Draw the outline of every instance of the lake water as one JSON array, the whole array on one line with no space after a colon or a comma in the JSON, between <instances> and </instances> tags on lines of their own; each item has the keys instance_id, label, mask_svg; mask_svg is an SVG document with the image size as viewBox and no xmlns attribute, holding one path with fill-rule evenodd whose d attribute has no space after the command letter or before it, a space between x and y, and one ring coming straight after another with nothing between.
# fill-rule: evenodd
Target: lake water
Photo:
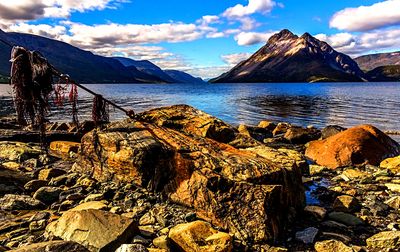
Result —
<instances>
[{"instance_id":1,"label":"lake water","mask_svg":"<svg viewBox=\"0 0 400 252\"><path fill-rule=\"evenodd\" d=\"M303 126L312 125L319 127L336 124L347 127L365 123L372 124L383 130L391 130L400 131L400 83L320 83L316 84L302 83L288 83L282 84L270 83L266 84L114 84L86 85L91 89L104 95L124 107L139 112L156 107L177 104L189 104L234 125L242 123L251 125L255 125L261 120L283 121ZM0 85L0 114L10 113L11 97L10 87L6 85ZM79 91L81 119L89 119L91 110L90 96L83 91ZM51 116L53 120L65 120L68 115L68 110L53 109ZM111 111L112 119L121 119L125 116L118 111Z\"/></svg>"}]
</instances>

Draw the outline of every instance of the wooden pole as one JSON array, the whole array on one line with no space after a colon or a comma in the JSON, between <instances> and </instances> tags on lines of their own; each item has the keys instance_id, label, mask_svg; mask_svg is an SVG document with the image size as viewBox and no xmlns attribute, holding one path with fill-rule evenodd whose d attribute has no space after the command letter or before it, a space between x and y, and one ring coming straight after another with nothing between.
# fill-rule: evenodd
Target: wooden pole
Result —
<instances>
[{"instance_id":1,"label":"wooden pole","mask_svg":"<svg viewBox=\"0 0 400 252\"><path fill-rule=\"evenodd\" d=\"M98 94L84 86L71 79L68 75L63 74L56 69L52 66L53 72L55 75L77 86L87 92L95 96L100 94ZM112 106L118 109L123 112L129 117L133 119L134 119L134 111L132 110L127 110L111 101L103 97L103 100L108 103Z\"/></svg>"}]
</instances>

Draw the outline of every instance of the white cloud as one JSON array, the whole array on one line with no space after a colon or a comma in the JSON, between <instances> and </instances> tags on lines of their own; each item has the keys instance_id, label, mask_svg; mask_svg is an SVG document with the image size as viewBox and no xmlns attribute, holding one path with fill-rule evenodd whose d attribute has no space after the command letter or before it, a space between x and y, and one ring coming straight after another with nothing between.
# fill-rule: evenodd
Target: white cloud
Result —
<instances>
[{"instance_id":1,"label":"white cloud","mask_svg":"<svg viewBox=\"0 0 400 252\"><path fill-rule=\"evenodd\" d=\"M133 24L129 24L123 25L114 23L98 25L87 25L76 23L69 23L69 34L61 35L62 40L75 45L87 48L89 47L94 48L100 47L108 45L141 44L167 42L173 43L175 42L192 41L201 38L207 31L204 29L193 24L177 23L169 23L149 25Z\"/></svg>"},{"instance_id":2,"label":"white cloud","mask_svg":"<svg viewBox=\"0 0 400 252\"><path fill-rule=\"evenodd\" d=\"M330 27L337 28L341 30L354 31L366 31L378 28L386 27L392 25L400 24L400 0L389 0L381 2L368 6L362 6L355 8L347 8L338 12L334 15L330 21Z\"/></svg>"},{"instance_id":3,"label":"white cloud","mask_svg":"<svg viewBox=\"0 0 400 252\"><path fill-rule=\"evenodd\" d=\"M371 32L367 32L358 34L342 33L330 35L321 34L315 35L319 39L325 41L333 46L337 50L344 53L348 54L352 56L356 56L367 53L375 51L389 50L398 50L400 43L400 28L395 28L391 29L387 29L377 30Z\"/></svg>"},{"instance_id":4,"label":"white cloud","mask_svg":"<svg viewBox=\"0 0 400 252\"><path fill-rule=\"evenodd\" d=\"M65 26L59 25L53 26L45 24L31 25L32 24L22 23L17 23L19 24L14 24L8 27L8 30L15 32L26 33L28 33L46 37L51 38L57 38L60 36L65 34L67 30Z\"/></svg>"},{"instance_id":5,"label":"white cloud","mask_svg":"<svg viewBox=\"0 0 400 252\"><path fill-rule=\"evenodd\" d=\"M64 18L69 17L72 12L85 12L89 10L102 10L106 8L112 8L116 5L122 2L127 2L123 0L1 0L0 7L0 20L7 20L19 21L26 20L35 20L46 17L57 18Z\"/></svg>"},{"instance_id":6,"label":"white cloud","mask_svg":"<svg viewBox=\"0 0 400 252\"><path fill-rule=\"evenodd\" d=\"M229 71L231 67L229 66L196 66L198 67L187 68L189 69L184 69L184 71L194 76L200 76L204 79L207 79L216 77L220 75L225 72Z\"/></svg>"},{"instance_id":7,"label":"white cloud","mask_svg":"<svg viewBox=\"0 0 400 252\"><path fill-rule=\"evenodd\" d=\"M248 5L244 6L242 4L238 4L233 7L228 8L222 15L225 17L232 18L238 18L250 15L256 13L268 14L276 5L276 2L271 0L249 0L249 1Z\"/></svg>"},{"instance_id":8,"label":"white cloud","mask_svg":"<svg viewBox=\"0 0 400 252\"><path fill-rule=\"evenodd\" d=\"M233 54L221 55L222 60L230 66L234 66L243 61L244 60L248 59L252 54L250 53L237 53Z\"/></svg>"},{"instance_id":9,"label":"white cloud","mask_svg":"<svg viewBox=\"0 0 400 252\"><path fill-rule=\"evenodd\" d=\"M241 32L235 36L235 40L236 40L238 45L243 46L253 45L255 44L262 43L266 43L270 37L276 33L277 32L268 32L264 33L252 32Z\"/></svg>"}]
</instances>

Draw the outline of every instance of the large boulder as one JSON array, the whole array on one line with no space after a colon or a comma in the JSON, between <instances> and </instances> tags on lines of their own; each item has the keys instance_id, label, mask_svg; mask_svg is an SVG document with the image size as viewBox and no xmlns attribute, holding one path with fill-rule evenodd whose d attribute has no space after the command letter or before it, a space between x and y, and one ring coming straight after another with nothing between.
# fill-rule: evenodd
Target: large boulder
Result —
<instances>
[{"instance_id":1,"label":"large boulder","mask_svg":"<svg viewBox=\"0 0 400 252\"><path fill-rule=\"evenodd\" d=\"M314 161L319 165L325 166L334 169L340 167L365 164L379 165L380 162L386 158L396 156L400 154L400 145L378 129L370 125L362 125L360 126L354 127L327 138L327 139L310 142L308 147L306 150L306 156L310 159Z\"/></svg>"},{"instance_id":2,"label":"large boulder","mask_svg":"<svg viewBox=\"0 0 400 252\"><path fill-rule=\"evenodd\" d=\"M290 158L302 154L275 150L260 143L257 147L239 149L225 143L230 141L247 142L248 138L238 133L234 128L211 116L187 106L173 106L154 110L140 115L142 122L129 120L112 123L104 130L90 132L83 137L80 156L74 166L75 171L86 173L101 181L115 180L129 183L133 182L141 186L162 192L173 201L195 209L198 216L230 232L240 239L255 242L276 239L283 235L287 222L287 216L290 209L302 209L304 205L304 191L301 180L301 171L297 164L302 162Z\"/></svg>"},{"instance_id":3,"label":"large boulder","mask_svg":"<svg viewBox=\"0 0 400 252\"><path fill-rule=\"evenodd\" d=\"M110 251L115 251L120 245L128 242L138 231L137 226L133 219L131 219L112 213L94 209L88 209L86 210L66 211L58 220L51 223L46 227L47 236L53 236L58 237L66 241L72 241L82 245L91 251L99 251L103 252Z\"/></svg>"}]
</instances>

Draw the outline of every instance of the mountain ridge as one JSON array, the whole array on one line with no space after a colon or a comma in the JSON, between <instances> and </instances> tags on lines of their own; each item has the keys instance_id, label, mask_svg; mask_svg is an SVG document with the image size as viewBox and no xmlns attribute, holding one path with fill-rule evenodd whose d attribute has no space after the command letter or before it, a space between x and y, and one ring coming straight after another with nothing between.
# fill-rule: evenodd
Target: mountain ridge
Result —
<instances>
[{"instance_id":1,"label":"mountain ridge","mask_svg":"<svg viewBox=\"0 0 400 252\"><path fill-rule=\"evenodd\" d=\"M234 67L229 71L210 81L216 83L229 82L301 82L330 81L352 81L357 82L364 81L366 77L364 73L350 57L336 51L328 44L315 38L308 33L305 33L300 37L285 29L280 32L273 35L268 42L249 58L243 61Z\"/></svg>"}]
</instances>

